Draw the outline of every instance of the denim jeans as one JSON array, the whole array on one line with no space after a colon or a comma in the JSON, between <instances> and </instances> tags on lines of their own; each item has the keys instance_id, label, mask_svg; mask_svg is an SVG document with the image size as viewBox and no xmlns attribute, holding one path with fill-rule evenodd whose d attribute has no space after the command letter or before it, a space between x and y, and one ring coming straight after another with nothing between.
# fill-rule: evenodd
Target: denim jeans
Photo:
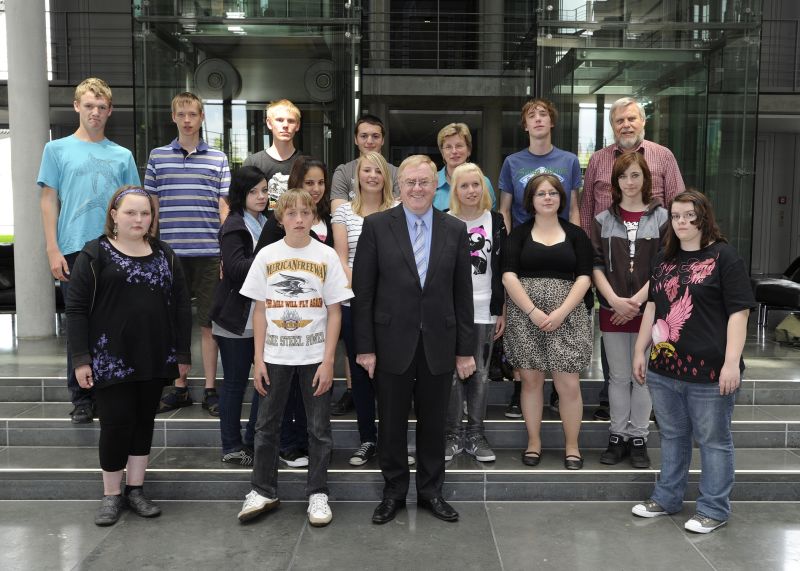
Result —
<instances>
[{"instance_id":1,"label":"denim jeans","mask_svg":"<svg viewBox=\"0 0 800 571\"><path fill-rule=\"evenodd\" d=\"M377 441L377 430L375 424L376 411L375 404L375 391L373 382L369 377L367 371L356 362L353 328L352 311L350 306L342 305L342 322L341 333L344 340L351 373L352 396L356 412L358 429L361 443Z\"/></svg>"},{"instance_id":2,"label":"denim jeans","mask_svg":"<svg viewBox=\"0 0 800 571\"><path fill-rule=\"evenodd\" d=\"M302 393L298 383L296 375L292 380L284 411L280 434L280 452L287 453L297 450L308 450L308 434L306 412L303 401Z\"/></svg>"},{"instance_id":3,"label":"denim jeans","mask_svg":"<svg viewBox=\"0 0 800 571\"><path fill-rule=\"evenodd\" d=\"M493 343L495 324L489 324L475 323L474 327L476 346L474 354L476 369L472 375L463 381L454 372L447 413L446 428L446 436L458 436L464 431L462 425L462 404L466 396L467 404L467 420L466 437L483 433L488 400L489 386L488 375Z\"/></svg>"},{"instance_id":4,"label":"denim jeans","mask_svg":"<svg viewBox=\"0 0 800 571\"><path fill-rule=\"evenodd\" d=\"M250 385L250 372L253 361L254 351L254 345L253 338L230 338L214 335L218 346L223 369L223 382L218 389L219 397L220 429L223 455L241 450L243 446L252 448L254 441L255 424L258 412L259 394L253 389L252 403L249 418L245 430L244 439L241 432L241 417L242 405L246 390Z\"/></svg>"},{"instance_id":5,"label":"denim jeans","mask_svg":"<svg viewBox=\"0 0 800 571\"><path fill-rule=\"evenodd\" d=\"M637 333L617 332L604 332L602 335L609 364L610 433L623 436L626 441L632 437L641 437L646 440L649 433L650 414L652 406L650 393L646 385L640 385L633 376L632 364Z\"/></svg>"},{"instance_id":6,"label":"denim jeans","mask_svg":"<svg viewBox=\"0 0 800 571\"><path fill-rule=\"evenodd\" d=\"M72 404L77 407L81 405L92 404L94 397L93 389L85 389L80 387L75 376L69 345L67 342L67 386L70 393ZM79 251L65 256L67 262L70 274L72 273ZM60 281L60 287L63 299L66 305L69 288L69 281Z\"/></svg>"},{"instance_id":7,"label":"denim jeans","mask_svg":"<svg viewBox=\"0 0 800 571\"><path fill-rule=\"evenodd\" d=\"M649 370L646 377L660 431L662 457L660 475L652 496L653 500L670 513L679 511L682 507L692 453L692 438L697 441L700 451L702 468L696 509L697 513L721 521L726 521L730 514L729 498L734 482L734 449L731 431L731 421L736 393L720 396L718 383L690 383L666 377Z\"/></svg>"},{"instance_id":8,"label":"denim jeans","mask_svg":"<svg viewBox=\"0 0 800 571\"><path fill-rule=\"evenodd\" d=\"M327 472L333 447L330 418L331 390L317 397L313 396L315 389L311 385L319 364L289 366L268 364L267 369L270 383L266 397L261 398L256 426L255 441L255 460L251 480L253 488L262 495L271 498L277 498L279 439L280 425L293 380L296 375L305 407L309 431L309 465L307 479L306 494L321 493L328 493L327 480Z\"/></svg>"}]
</instances>

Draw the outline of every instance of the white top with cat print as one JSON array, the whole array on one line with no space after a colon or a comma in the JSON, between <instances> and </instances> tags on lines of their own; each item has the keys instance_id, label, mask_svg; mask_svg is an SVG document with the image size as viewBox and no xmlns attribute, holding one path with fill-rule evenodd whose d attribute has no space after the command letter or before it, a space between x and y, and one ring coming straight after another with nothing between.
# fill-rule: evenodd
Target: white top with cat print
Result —
<instances>
[{"instance_id":1,"label":"white top with cat print","mask_svg":"<svg viewBox=\"0 0 800 571\"><path fill-rule=\"evenodd\" d=\"M472 271L474 315L474 323L491 324L496 323L496 316L492 316L490 311L492 274L491 263L492 250L494 246L492 242L492 218L490 210L486 210L481 216L474 220L465 221L468 233Z\"/></svg>"},{"instance_id":2,"label":"white top with cat print","mask_svg":"<svg viewBox=\"0 0 800 571\"><path fill-rule=\"evenodd\" d=\"M349 299L353 296L337 254L333 249L315 240L311 240L304 248L292 248L282 239L263 248L256 256L242 287L241 294L257 301L264 301L267 324L263 359L269 364L298 365L320 363L324 356L325 338L327 322L327 306Z\"/></svg>"}]
</instances>

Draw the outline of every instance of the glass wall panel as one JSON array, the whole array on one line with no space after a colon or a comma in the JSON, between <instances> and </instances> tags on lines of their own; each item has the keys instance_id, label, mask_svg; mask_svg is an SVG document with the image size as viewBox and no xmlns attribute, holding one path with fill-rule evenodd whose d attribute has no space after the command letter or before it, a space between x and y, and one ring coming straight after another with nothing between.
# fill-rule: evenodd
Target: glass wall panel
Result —
<instances>
[{"instance_id":1,"label":"glass wall panel","mask_svg":"<svg viewBox=\"0 0 800 571\"><path fill-rule=\"evenodd\" d=\"M351 131L356 107L359 58L360 18L357 14L358 2L351 2L349 8L333 0L281 1L174 1L134 1L134 32L136 139L137 164L145 165L150 148L168 143L177 135L170 113L170 101L177 92L189 90L203 98L206 110L204 137L210 145L226 152L234 168L247 156L270 145L270 135L265 126L265 106L271 101L286 98L295 103L302 111L301 131L294 142L298 148L335 166L352 153Z\"/></svg>"},{"instance_id":2,"label":"glass wall panel","mask_svg":"<svg viewBox=\"0 0 800 571\"><path fill-rule=\"evenodd\" d=\"M675 155L687 186L695 187L708 194L714 204L723 230L745 259L749 261L752 210L761 0L647 0L565 1L538 0L540 18L537 30L537 92L555 101L561 116L555 130L562 146L579 154L583 167L593 151L613 142L608 129L608 106L620 97L634 96L643 103L647 114L646 138L667 146Z\"/></svg>"}]
</instances>

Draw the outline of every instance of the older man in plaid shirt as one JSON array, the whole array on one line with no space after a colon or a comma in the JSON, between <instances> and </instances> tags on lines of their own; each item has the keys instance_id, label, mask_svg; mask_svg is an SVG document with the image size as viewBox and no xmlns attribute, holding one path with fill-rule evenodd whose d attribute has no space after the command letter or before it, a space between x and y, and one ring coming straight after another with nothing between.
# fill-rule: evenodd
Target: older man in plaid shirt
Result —
<instances>
[{"instance_id":1,"label":"older man in plaid shirt","mask_svg":"<svg viewBox=\"0 0 800 571\"><path fill-rule=\"evenodd\" d=\"M678 166L673 153L665 147L644 139L644 131L646 122L644 109L641 104L631 97L625 97L614 102L610 110L610 120L616 142L592 154L584 178L584 185L580 203L580 223L585 232L591 237L591 228L595 216L611 206L611 173L615 161L622 153L633 151L642 153L652 174L652 198L660 200L665 208L669 208L669 204L676 195L686 189ZM603 346L601 342L601 353L604 383L600 393L600 405L594 413L595 420L609 420L608 395L608 367Z\"/></svg>"}]
</instances>

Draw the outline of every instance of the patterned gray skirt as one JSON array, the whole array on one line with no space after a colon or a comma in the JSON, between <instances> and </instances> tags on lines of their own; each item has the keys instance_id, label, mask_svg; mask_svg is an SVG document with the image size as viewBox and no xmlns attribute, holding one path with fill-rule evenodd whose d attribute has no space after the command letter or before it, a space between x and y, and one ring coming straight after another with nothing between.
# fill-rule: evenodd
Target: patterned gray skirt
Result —
<instances>
[{"instance_id":1,"label":"patterned gray skirt","mask_svg":"<svg viewBox=\"0 0 800 571\"><path fill-rule=\"evenodd\" d=\"M507 308L507 325L503 338L507 358L514 368L578 373L589 365L592 357L593 339L592 323L585 304L581 301L568 315L560 327L553 332L545 332L536 327L527 315L509 297ZM535 306L546 313L550 313L561 305L568 295L573 285L573 281L551 278L520 278L520 282Z\"/></svg>"}]
</instances>

